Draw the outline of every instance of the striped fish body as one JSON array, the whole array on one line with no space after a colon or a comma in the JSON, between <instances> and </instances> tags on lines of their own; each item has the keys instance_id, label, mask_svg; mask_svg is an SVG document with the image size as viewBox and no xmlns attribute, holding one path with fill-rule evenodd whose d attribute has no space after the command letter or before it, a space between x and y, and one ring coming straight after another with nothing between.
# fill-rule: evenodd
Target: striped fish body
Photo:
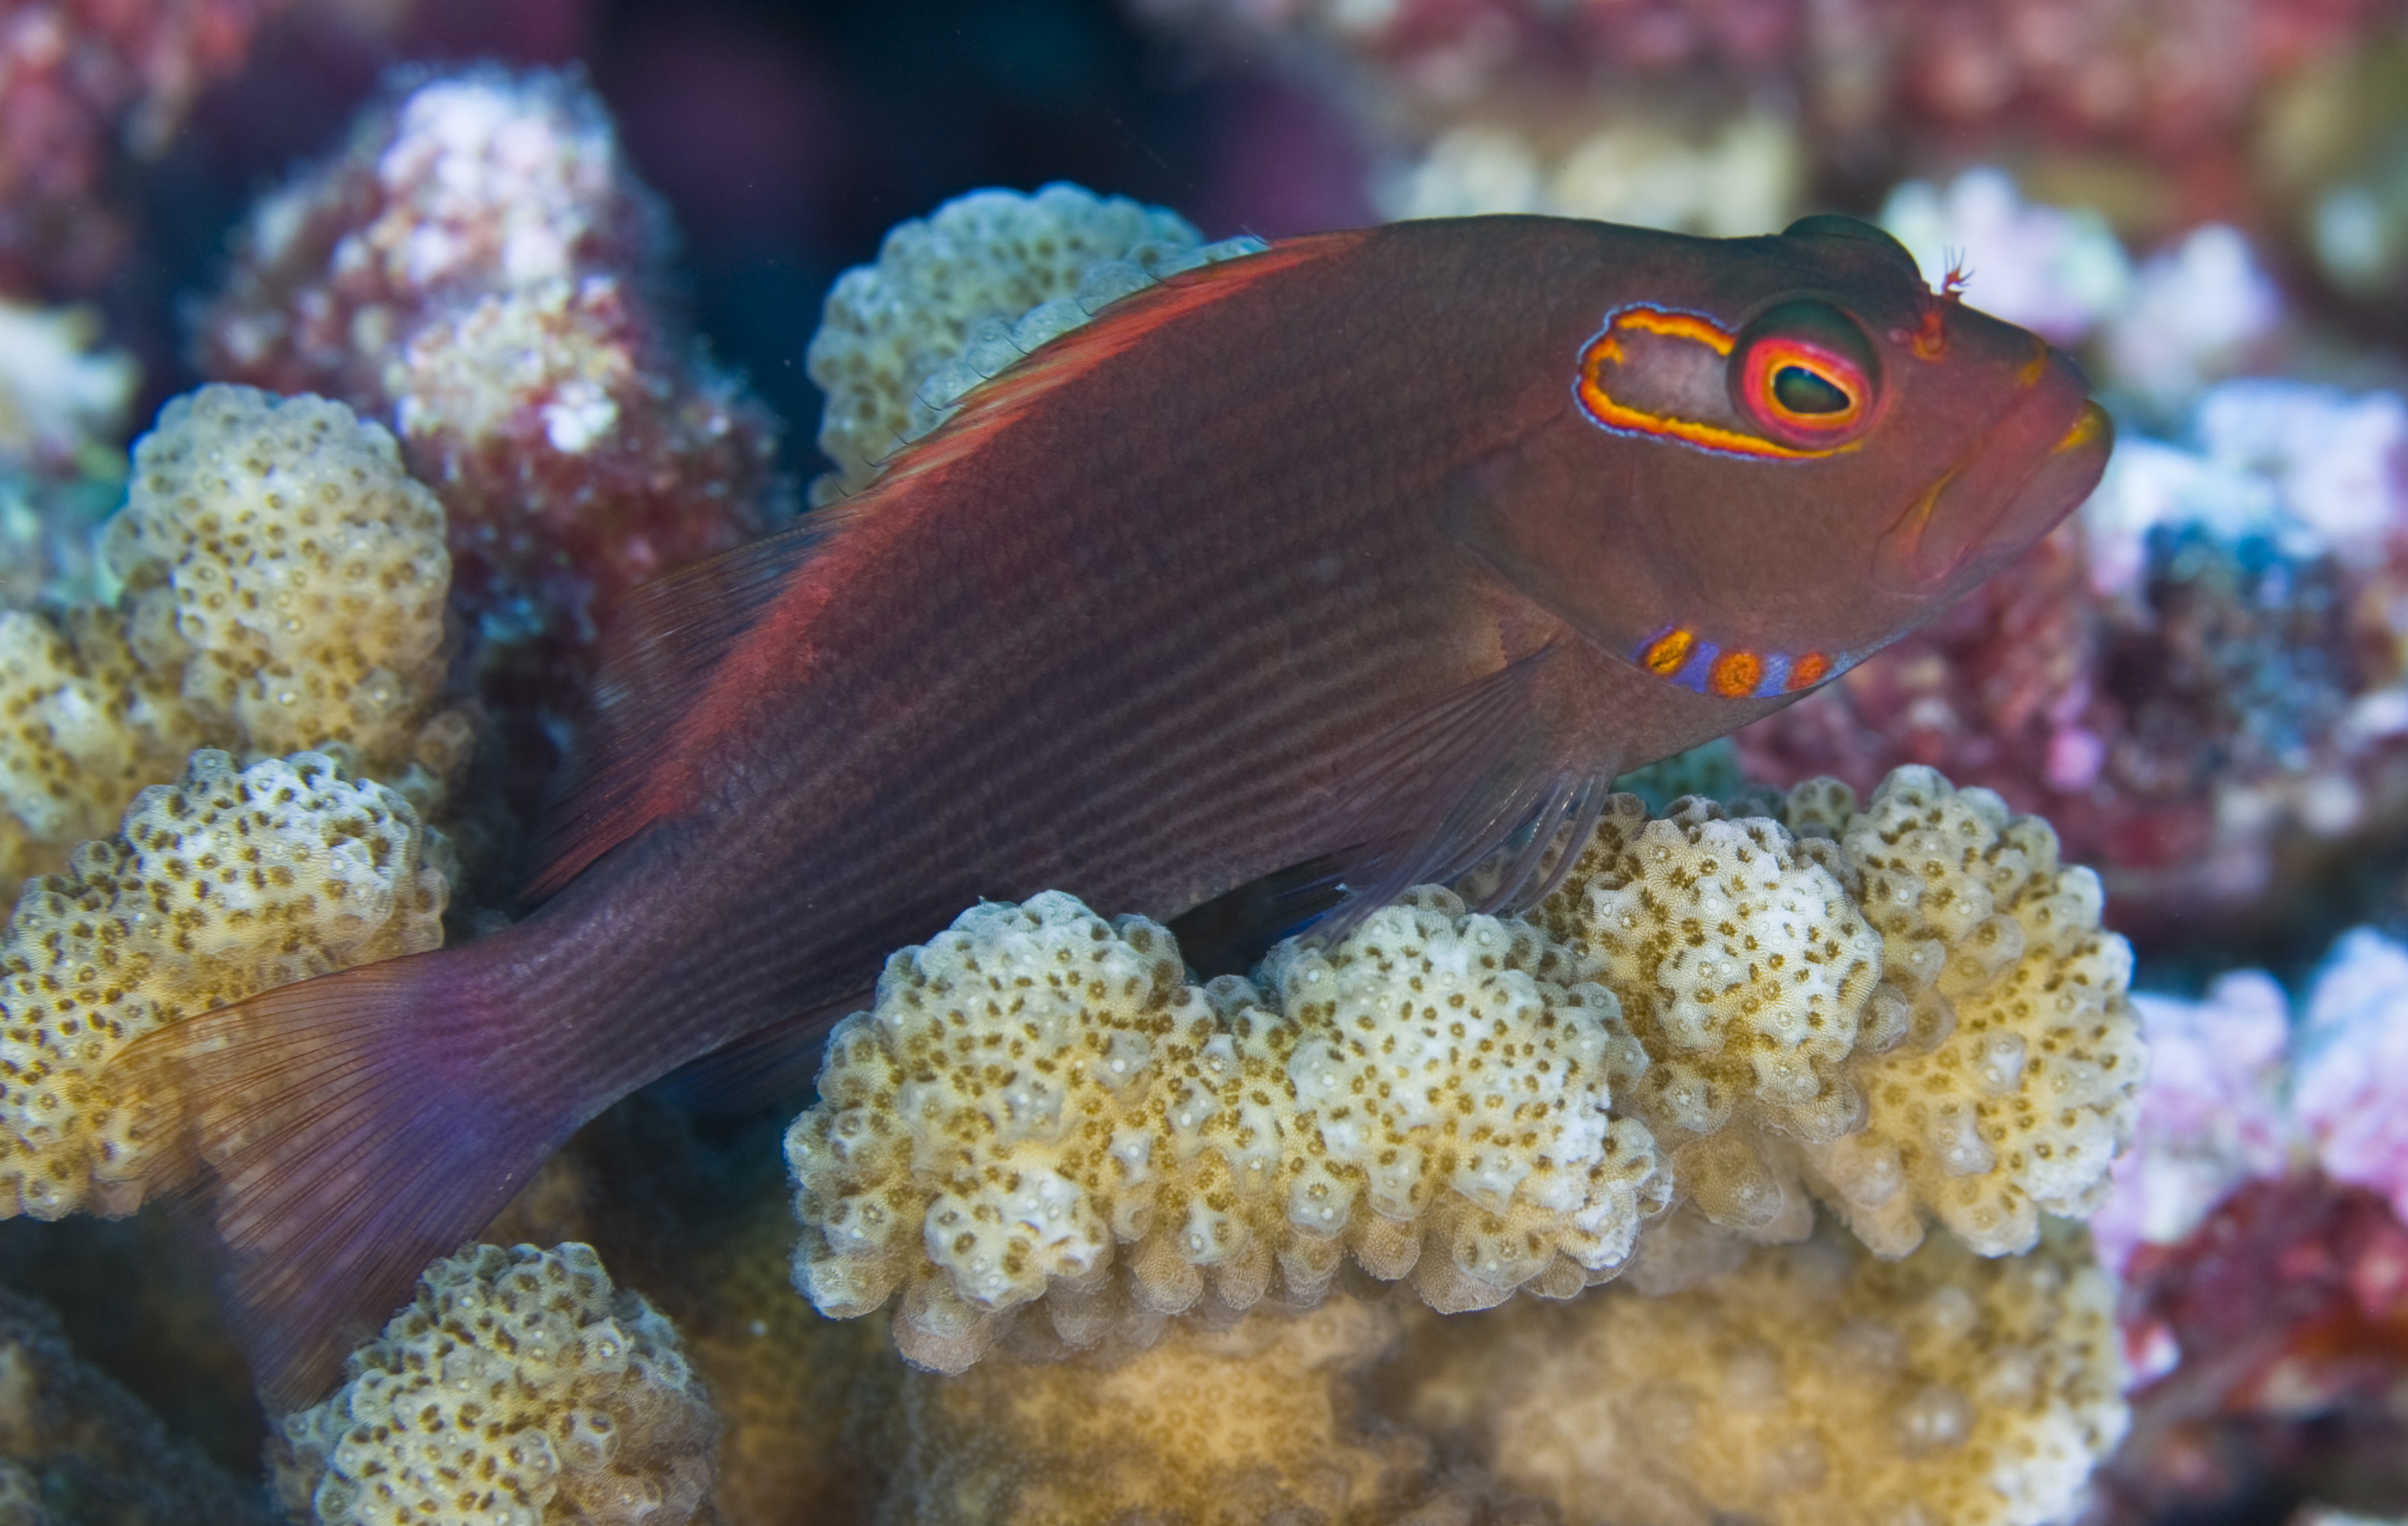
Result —
<instances>
[{"instance_id":1,"label":"striped fish body","mask_svg":"<svg viewBox=\"0 0 2408 1526\"><path fill-rule=\"evenodd\" d=\"M1942 607L2002 538L2027 541L2071 504L2082 389L2016 330L1950 311L1956 357L1898 362L1869 433L1832 452L1752 454L1722 439L1703 358L1742 349L1751 310L1837 303L1873 347L1925 333L1933 299L1896 247L1858 234L1719 242L1545 219L1483 219L1308 238L1179 278L1128 299L994 380L868 490L795 532L666 582L633 608L585 788L566 813L541 906L480 942L292 986L175 1029L147 1049L181 1073L262 1386L285 1404L308 1398L427 1261L473 1233L578 1124L631 1089L798 1014L832 1014L869 986L886 950L930 937L970 902L1064 888L1098 906L1167 918L1299 864L1367 896L1456 871L1513 838L1536 843L1598 803L1613 773L1725 732L1793 698L1802 654L1860 655ZM1917 583L1914 556L1971 480L1985 524ZM1705 328L1615 328L1634 305L1693 315Z\"/></svg>"}]
</instances>

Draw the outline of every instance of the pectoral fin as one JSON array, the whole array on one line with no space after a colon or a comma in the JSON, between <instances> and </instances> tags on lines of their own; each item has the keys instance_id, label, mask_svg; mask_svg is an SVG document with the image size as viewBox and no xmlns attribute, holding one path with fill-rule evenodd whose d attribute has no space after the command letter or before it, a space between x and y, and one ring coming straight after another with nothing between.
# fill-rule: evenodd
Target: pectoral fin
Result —
<instances>
[{"instance_id":1,"label":"pectoral fin","mask_svg":"<svg viewBox=\"0 0 2408 1526\"><path fill-rule=\"evenodd\" d=\"M1331 856L1346 900L1314 927L1321 936L1340 937L1365 914L1415 885L1450 882L1510 844L1515 852L1484 876L1484 909L1511 911L1545 894L1570 856L1546 854L1569 828L1581 832L1593 824L1606 794L1613 759L1566 757L1546 701L1553 648L1543 648L1446 696L1372 740L1351 760L1341 785L1349 821L1361 828L1354 844Z\"/></svg>"}]
</instances>

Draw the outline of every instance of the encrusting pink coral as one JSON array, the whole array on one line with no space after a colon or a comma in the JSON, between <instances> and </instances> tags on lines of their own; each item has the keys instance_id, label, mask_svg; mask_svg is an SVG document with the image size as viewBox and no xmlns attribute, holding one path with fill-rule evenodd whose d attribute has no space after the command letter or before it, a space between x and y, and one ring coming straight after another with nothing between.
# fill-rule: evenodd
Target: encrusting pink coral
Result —
<instances>
[{"instance_id":1,"label":"encrusting pink coral","mask_svg":"<svg viewBox=\"0 0 2408 1526\"><path fill-rule=\"evenodd\" d=\"M607 114L575 74L512 75L489 67L423 80L362 115L347 151L305 173L253 211L224 289L200 322L199 360L213 377L337 397L393 428L413 472L442 497L451 523L456 602L481 619L488 639L540 635L570 654L590 642L617 597L662 572L754 538L780 515L780 489L770 471L775 421L683 334L664 306L666 216L624 164Z\"/></svg>"},{"instance_id":2,"label":"encrusting pink coral","mask_svg":"<svg viewBox=\"0 0 2408 1526\"><path fill-rule=\"evenodd\" d=\"M38 0L0 9L0 290L95 290L128 252L128 235L118 209L103 192L122 149L145 157L160 152L203 85L240 65L257 25L291 0L151 0L132 6L106 0Z\"/></svg>"},{"instance_id":3,"label":"encrusting pink coral","mask_svg":"<svg viewBox=\"0 0 2408 1526\"><path fill-rule=\"evenodd\" d=\"M2408 1377L2408 1227L2373 1193L2309 1171L2244 1184L2179 1244L2143 1246L2126 1270L2122 1322L2141 1376L2132 1392L2132 1434L2094 1483L2097 1502L2088 1519L2107 1526L2200 1518L2248 1490L2276 1485L2295 1495L2343 1488L2373 1503L2408 1498L2408 1419L2399 1400Z\"/></svg>"},{"instance_id":4,"label":"encrusting pink coral","mask_svg":"<svg viewBox=\"0 0 2408 1526\"><path fill-rule=\"evenodd\" d=\"M2104 1265L2118 1272L2143 1243L2171 1243L2187 1235L2228 1192L2243 1180L2282 1173L2291 1163L2299 1130L2284 1102L2290 1015L2283 989L2260 971L2226 973L2198 1002L2137 992L2131 999L2150 1047L2149 1073L2141 1089L2133 1146L2114 1162L2112 1193L2090 1223Z\"/></svg>"},{"instance_id":5,"label":"encrusting pink coral","mask_svg":"<svg viewBox=\"0 0 2408 1526\"><path fill-rule=\"evenodd\" d=\"M2408 948L2368 929L2357 929L2342 937L2304 1003L2291 1101L2293 1111L2326 1173L2338 1181L2362 1186L2386 1198L2404 1224L2408 1222Z\"/></svg>"}]
</instances>

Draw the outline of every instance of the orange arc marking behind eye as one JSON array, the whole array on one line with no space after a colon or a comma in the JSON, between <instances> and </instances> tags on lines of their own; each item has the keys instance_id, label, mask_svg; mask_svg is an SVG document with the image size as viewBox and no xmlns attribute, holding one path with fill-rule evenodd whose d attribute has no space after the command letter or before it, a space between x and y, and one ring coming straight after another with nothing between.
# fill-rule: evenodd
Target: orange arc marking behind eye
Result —
<instances>
[{"instance_id":1,"label":"orange arc marking behind eye","mask_svg":"<svg viewBox=\"0 0 2408 1526\"><path fill-rule=\"evenodd\" d=\"M1713 662L1709 676L1709 685L1713 693L1722 698L1740 698L1752 695L1762 680L1764 668L1761 658L1752 652L1733 651L1723 655Z\"/></svg>"},{"instance_id":2,"label":"orange arc marking behind eye","mask_svg":"<svg viewBox=\"0 0 2408 1526\"><path fill-rule=\"evenodd\" d=\"M1619 402L1607 391L1602 375L1609 367L1624 363L1627 356L1614 337L1617 330L1632 329L1700 342L1723 355L1730 353L1736 336L1700 315L1636 305L1610 315L1606 326L1582 352L1574 394L1593 421L1606 428L1675 439L1705 449L1761 458L1795 460L1818 459L1856 449L1857 440L1825 448L1794 448L1700 422L1651 413Z\"/></svg>"},{"instance_id":3,"label":"orange arc marking behind eye","mask_svg":"<svg viewBox=\"0 0 2408 1526\"><path fill-rule=\"evenodd\" d=\"M1668 678L1680 670L1697 645L1694 633L1684 628L1676 627L1655 640L1641 654L1641 664L1650 673Z\"/></svg>"},{"instance_id":4,"label":"orange arc marking behind eye","mask_svg":"<svg viewBox=\"0 0 2408 1526\"><path fill-rule=\"evenodd\" d=\"M1631 328L1668 337L1688 338L1705 344L1718 354L1728 355L1735 342L1735 335L1712 321L1696 314L1645 307L1632 307L1615 317L1610 328Z\"/></svg>"},{"instance_id":5,"label":"orange arc marking behind eye","mask_svg":"<svg viewBox=\"0 0 2408 1526\"><path fill-rule=\"evenodd\" d=\"M1594 420L1605 427L1680 439L1701 447L1740 454L1780 459L1817 459L1855 449L1855 443L1822 449L1794 449L1703 423L1648 413L1615 401L1596 379L1595 367L1585 366L1577 388L1579 401Z\"/></svg>"}]
</instances>

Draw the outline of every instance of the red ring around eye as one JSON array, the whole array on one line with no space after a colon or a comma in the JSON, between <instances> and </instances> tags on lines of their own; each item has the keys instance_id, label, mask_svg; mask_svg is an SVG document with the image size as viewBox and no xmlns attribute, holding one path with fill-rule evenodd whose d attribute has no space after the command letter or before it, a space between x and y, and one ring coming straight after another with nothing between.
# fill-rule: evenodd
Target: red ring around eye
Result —
<instances>
[{"instance_id":1,"label":"red ring around eye","mask_svg":"<svg viewBox=\"0 0 2408 1526\"><path fill-rule=\"evenodd\" d=\"M1743 361L1742 386L1745 397L1767 422L1814 439L1851 431L1863 418L1871 388L1855 363L1828 348L1792 338L1768 337L1751 346ZM1797 411L1782 402L1776 388L1784 370L1793 367L1804 371L1808 376L1839 393L1846 400L1843 408L1824 411Z\"/></svg>"}]
</instances>

